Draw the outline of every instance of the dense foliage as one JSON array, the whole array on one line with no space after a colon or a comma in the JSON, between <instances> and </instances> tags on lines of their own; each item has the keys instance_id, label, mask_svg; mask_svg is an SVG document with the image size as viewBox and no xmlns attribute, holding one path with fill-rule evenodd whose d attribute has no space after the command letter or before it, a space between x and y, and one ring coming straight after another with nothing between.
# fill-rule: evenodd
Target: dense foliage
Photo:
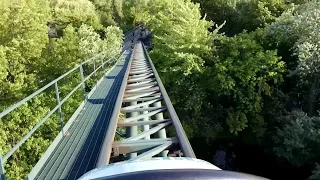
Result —
<instances>
[{"instance_id":1,"label":"dense foliage","mask_svg":"<svg viewBox=\"0 0 320 180\"><path fill-rule=\"evenodd\" d=\"M71 69L83 61L103 51L110 50L103 56L109 56L119 52L119 48L122 42L122 32L120 28L107 23L102 24L100 15L93 2L86 0L77 1L67 0L13 0L0 0L0 112ZM3 156L27 134L56 104L54 89L49 89L30 101L0 120L0 151ZM45 151L60 130L59 118L55 115L42 126L35 133L5 164L7 179L24 179L27 174ZM67 121L82 100L81 90L79 90L63 105L64 121ZM65 97L77 84L80 78L78 73L69 75L64 81L59 82L61 99ZM90 89L90 80L87 85Z\"/></svg>"},{"instance_id":2,"label":"dense foliage","mask_svg":"<svg viewBox=\"0 0 320 180\"><path fill-rule=\"evenodd\" d=\"M132 3L131 12L128 16L135 22L143 22L153 33L153 49L150 54L163 80L198 157L212 162L216 150L224 150L227 154L224 168L257 174L274 179L292 178L297 179L316 179L319 175L317 164L320 160L317 154L319 147L318 113L319 91L318 63L319 56L318 45L320 37L318 33L319 3L311 1L257 0L194 0L195 4L187 0L146 1L138 4Z\"/></svg>"},{"instance_id":3,"label":"dense foliage","mask_svg":"<svg viewBox=\"0 0 320 180\"><path fill-rule=\"evenodd\" d=\"M0 110L4 109L70 69L83 60L106 49L111 49L120 45L122 34L120 27L125 31L142 22L153 34L153 48L150 54L162 79L190 140L198 158L202 158L212 162L217 151L224 151L226 162L221 164L222 168L256 174L273 179L320 179L319 134L319 92L320 85L319 66L319 38L320 2L305 0L140 0L27 0L0 0ZM5 153L55 105L54 95L48 91L0 121L0 152ZM22 178L26 174L48 146L59 130L58 117L54 117L6 163L7 175L12 179ZM65 122L81 100L80 91L63 107L66 113ZM62 85L61 93L65 95L74 86L78 76L72 74Z\"/></svg>"}]
</instances>

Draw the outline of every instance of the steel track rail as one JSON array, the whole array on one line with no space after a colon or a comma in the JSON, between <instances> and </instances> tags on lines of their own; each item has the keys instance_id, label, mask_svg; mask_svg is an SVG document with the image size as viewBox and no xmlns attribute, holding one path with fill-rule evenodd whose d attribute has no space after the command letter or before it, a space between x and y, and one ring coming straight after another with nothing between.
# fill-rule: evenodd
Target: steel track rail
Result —
<instances>
[{"instance_id":1,"label":"steel track rail","mask_svg":"<svg viewBox=\"0 0 320 180\"><path fill-rule=\"evenodd\" d=\"M134 47L127 70L120 89L117 100L104 141L97 166L98 168L114 162L128 160L138 160L149 159L155 156L169 157L178 156L183 156L195 158L195 155L185 133L168 95L154 66L143 44L139 41ZM126 138L120 137L115 140L116 134L116 130L125 131ZM169 127L175 132L173 133L167 133ZM119 118L125 115L125 118ZM170 135L174 137L166 137Z\"/></svg>"}]
</instances>

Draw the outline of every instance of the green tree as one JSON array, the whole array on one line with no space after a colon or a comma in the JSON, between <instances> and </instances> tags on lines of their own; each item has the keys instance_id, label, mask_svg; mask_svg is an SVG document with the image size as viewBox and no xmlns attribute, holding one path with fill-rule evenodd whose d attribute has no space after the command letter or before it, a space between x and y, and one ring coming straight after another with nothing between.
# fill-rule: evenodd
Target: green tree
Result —
<instances>
[{"instance_id":1,"label":"green tree","mask_svg":"<svg viewBox=\"0 0 320 180\"><path fill-rule=\"evenodd\" d=\"M252 131L257 133L262 131L264 124L261 114L263 107L262 97L265 95L270 96L272 86L282 81L282 74L284 71L284 64L277 55L277 51L265 50L255 41L253 33L249 34L245 33L241 33L241 34L232 38L223 38L219 44L216 43L217 47L216 52L216 57L207 62L208 68L206 72L208 87L211 89L212 93L216 93L225 99L229 103L225 103L225 107L228 113L227 119L227 123L231 132L236 134L249 126Z\"/></svg>"},{"instance_id":2,"label":"green tree","mask_svg":"<svg viewBox=\"0 0 320 180\"><path fill-rule=\"evenodd\" d=\"M283 124L282 127L277 128L277 130L273 137L275 145L273 148L277 156L286 160L295 166L301 166L306 164L310 164L314 163L315 159L320 157L316 154L320 144L319 139L319 117L308 117L307 114L301 111L293 111L286 116L280 117L279 121Z\"/></svg>"},{"instance_id":3,"label":"green tree","mask_svg":"<svg viewBox=\"0 0 320 180\"><path fill-rule=\"evenodd\" d=\"M38 63L39 72L37 76L42 83L44 85L49 82L58 77L83 61L96 55L102 52L109 52L104 54L99 60L106 57L119 53L122 40L122 31L117 27L110 26L105 29L105 35L104 39L101 39L100 35L96 33L92 27L85 24L81 25L77 32L75 28L69 25L64 29L62 38L51 39L45 51L43 51L41 63ZM60 64L64 64L63 66Z\"/></svg>"},{"instance_id":4,"label":"green tree","mask_svg":"<svg viewBox=\"0 0 320 180\"><path fill-rule=\"evenodd\" d=\"M149 53L162 79L165 84L173 102L180 106L175 106L181 117L187 124L191 123L195 125L199 124L199 128L203 128L202 123L197 120L202 119L203 124L211 123L209 117L204 117L205 112L200 109L207 106L206 101L201 101L206 97L201 86L197 81L200 80L204 67L205 59L210 57L213 45L213 40L218 37L215 30L212 34L208 30L214 24L200 17L199 6L189 1L185 1L181 0L177 1L167 0L163 1L157 0L155 1L142 1L141 3L133 4L135 6L131 8L132 18L134 22L143 22L153 34L153 50ZM211 131L208 127L206 133Z\"/></svg>"},{"instance_id":5,"label":"green tree","mask_svg":"<svg viewBox=\"0 0 320 180\"><path fill-rule=\"evenodd\" d=\"M0 59L1 63L0 74L0 110L3 110L24 97L37 88L37 84L35 78L37 70L36 66L43 50L48 42L47 28L46 24L50 19L50 11L48 1L36 0L17 0L13 1L1 0L0 15ZM1 127L0 128L1 139L0 144L0 151L2 154L7 153L10 148L14 145L32 128L42 115L48 111L48 108L42 106L43 104L39 103L39 99L35 99L29 104L25 104L20 108L0 120ZM28 141L19 151L22 154L15 153L8 161L6 165L7 173L10 179L22 178L26 171L30 169L30 163L35 163L37 158L42 153L37 150L45 148L45 140L41 144L40 138L33 138L33 143ZM33 147L35 151L30 152L30 147ZM17 163L22 166L17 167Z\"/></svg>"},{"instance_id":6,"label":"green tree","mask_svg":"<svg viewBox=\"0 0 320 180\"><path fill-rule=\"evenodd\" d=\"M312 180L318 180L320 177L320 168L319 164L316 164L316 166L312 172L312 175L307 179Z\"/></svg>"},{"instance_id":7,"label":"green tree","mask_svg":"<svg viewBox=\"0 0 320 180\"><path fill-rule=\"evenodd\" d=\"M125 15L124 19L120 22L119 23L120 27L124 30L127 31L131 29L137 25L135 24L141 23L139 22L142 17L138 17L143 14L142 12L146 11L147 8L148 10L148 2L149 4L150 0L125 0L127 1L123 1L123 14L125 14Z\"/></svg>"},{"instance_id":8,"label":"green tree","mask_svg":"<svg viewBox=\"0 0 320 180\"><path fill-rule=\"evenodd\" d=\"M200 3L203 15L204 15L217 24L221 24L225 22L225 25L221 28L220 32L224 33L229 36L232 36L236 34L241 33L244 29L250 32L253 31L259 27L261 28L266 26L268 24L275 21L276 17L280 16L281 14L288 6L284 0L232 0L234 1L226 0L193 0L196 2Z\"/></svg>"},{"instance_id":9,"label":"green tree","mask_svg":"<svg viewBox=\"0 0 320 180\"><path fill-rule=\"evenodd\" d=\"M47 97L43 94L34 99L27 103L26 103L8 115L1 119L0 124L1 125L0 132L1 136L0 147L0 153L6 153L15 145L21 140L23 136L27 134L45 114L49 112L49 108L43 103L45 99L48 101ZM54 134L51 132L58 129L58 121L54 122L49 120L44 126L49 126L50 131L45 131L41 132L37 131L35 136L33 136L20 147L8 160L5 165L6 171L6 175L8 179L24 179L26 175L30 172L31 168L33 167L50 144L50 139L47 139L46 135L51 134L51 140L54 138L58 131Z\"/></svg>"},{"instance_id":10,"label":"green tree","mask_svg":"<svg viewBox=\"0 0 320 180\"><path fill-rule=\"evenodd\" d=\"M76 65L100 52L105 52L108 48L112 49L108 53L104 53L100 60L115 54L119 53L122 40L122 31L117 27L109 27L102 29L99 20L95 14L95 8L89 1L85 2L61 1L50 1L50 5L55 7L54 16L52 21L49 2L44 0L16 0L12 1L0 0L0 86L0 110L2 111L14 103L22 99L32 92L68 71ZM51 88L26 103L0 120L0 153L5 154L25 136L56 104L55 95ZM44 125L9 158L5 165L7 178L10 179L23 179L28 173L48 147L59 131L60 127L58 117L55 115L46 121ZM73 89L80 79L78 71L76 74L72 74L63 81L59 81L60 95L62 98ZM67 121L82 100L81 92L79 91L69 100L63 105L64 120ZM62 31L60 38L48 38L48 30L47 23L53 21L58 23ZM96 32L92 26L104 32L102 37ZM75 29L72 25L76 25Z\"/></svg>"},{"instance_id":11,"label":"green tree","mask_svg":"<svg viewBox=\"0 0 320 180\"><path fill-rule=\"evenodd\" d=\"M43 83L40 85L44 85L66 72L73 67L81 62L81 59L79 47L80 39L74 29L71 25L70 25L65 28L63 37L56 39L51 39L47 46L47 48L43 51L40 63L38 63L38 67L39 71L37 78Z\"/></svg>"},{"instance_id":12,"label":"green tree","mask_svg":"<svg viewBox=\"0 0 320 180\"><path fill-rule=\"evenodd\" d=\"M56 0L53 4L54 11L53 16L53 22L57 27L59 29L64 29L67 25L72 24L73 27L79 28L82 24L86 24L91 26L95 29L101 29L102 25L100 24L100 20L95 8L94 4L88 0Z\"/></svg>"},{"instance_id":13,"label":"green tree","mask_svg":"<svg viewBox=\"0 0 320 180\"><path fill-rule=\"evenodd\" d=\"M296 76L300 79L297 83L299 87L299 94L303 94L303 99L301 100L305 110L308 112L308 115L312 116L316 114L317 104L319 96L319 68L319 34L320 36L319 25L313 22L319 21L320 3L318 2L311 2L292 9L291 9L282 15L277 22L273 23L266 31L266 36L269 37L274 36L275 41L279 44L282 43L286 43L291 44L293 50L292 55L296 57L295 66L292 66L290 70L290 76Z\"/></svg>"},{"instance_id":14,"label":"green tree","mask_svg":"<svg viewBox=\"0 0 320 180\"><path fill-rule=\"evenodd\" d=\"M119 23L123 20L124 16L123 11L123 7L122 7L124 2L121 0L94 0L92 1L96 8L96 10L99 15L101 22L104 27L106 27L110 25L115 25Z\"/></svg>"},{"instance_id":15,"label":"green tree","mask_svg":"<svg viewBox=\"0 0 320 180\"><path fill-rule=\"evenodd\" d=\"M34 0L29 1L21 0L9 1L5 0L1 0L0 17L0 54L1 59L0 78L0 96L1 104L5 103L8 105L23 97L24 93L34 89L35 86L34 81L34 73L35 69L33 67L36 58L40 57L42 50L48 41L46 23L50 18L48 3L43 0L38 1Z\"/></svg>"},{"instance_id":16,"label":"green tree","mask_svg":"<svg viewBox=\"0 0 320 180\"><path fill-rule=\"evenodd\" d=\"M144 11L137 12L136 17L136 22L144 22L154 35L153 41L154 51L151 52L151 56L157 65L161 66L161 73L169 72L171 77L178 77L182 74L186 75L190 74L194 71L201 71L204 62L202 57L209 55L211 50L213 40L215 35L206 31L214 24L201 18L199 8L199 6L194 4L189 1L174 1L169 0L161 1L149 1ZM176 76L172 76L172 73L176 73Z\"/></svg>"}]
</instances>

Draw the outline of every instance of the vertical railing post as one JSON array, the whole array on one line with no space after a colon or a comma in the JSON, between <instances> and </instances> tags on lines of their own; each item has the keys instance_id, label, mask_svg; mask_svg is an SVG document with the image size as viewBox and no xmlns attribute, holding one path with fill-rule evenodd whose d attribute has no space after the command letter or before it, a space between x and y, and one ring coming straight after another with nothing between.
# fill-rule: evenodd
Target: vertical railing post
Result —
<instances>
[{"instance_id":1,"label":"vertical railing post","mask_svg":"<svg viewBox=\"0 0 320 180\"><path fill-rule=\"evenodd\" d=\"M4 163L2 156L2 154L0 151L0 180L6 180L5 174Z\"/></svg>"},{"instance_id":2,"label":"vertical railing post","mask_svg":"<svg viewBox=\"0 0 320 180\"><path fill-rule=\"evenodd\" d=\"M105 51L107 52L103 55L102 60L102 71L104 76L105 68L105 60L108 58L105 58L109 55L107 54L111 51Z\"/></svg>"},{"instance_id":3,"label":"vertical railing post","mask_svg":"<svg viewBox=\"0 0 320 180\"><path fill-rule=\"evenodd\" d=\"M96 69L96 59L93 60L94 72L94 76L96 83L97 86L98 81Z\"/></svg>"},{"instance_id":4,"label":"vertical railing post","mask_svg":"<svg viewBox=\"0 0 320 180\"><path fill-rule=\"evenodd\" d=\"M80 73L81 79L82 89L83 97L84 101L86 101L86 97L85 86L84 77L83 68L83 64L81 64L80 67Z\"/></svg>"},{"instance_id":5,"label":"vertical railing post","mask_svg":"<svg viewBox=\"0 0 320 180\"><path fill-rule=\"evenodd\" d=\"M93 64L94 68L94 73L96 78L96 70L95 72L96 68L96 60L94 58Z\"/></svg>"},{"instance_id":6,"label":"vertical railing post","mask_svg":"<svg viewBox=\"0 0 320 180\"><path fill-rule=\"evenodd\" d=\"M62 134L64 134L63 129L64 125L63 121L62 112L61 103L59 93L58 83L56 81L55 83L55 87L56 97L57 103L59 107L58 109L59 117L60 125Z\"/></svg>"},{"instance_id":7,"label":"vertical railing post","mask_svg":"<svg viewBox=\"0 0 320 180\"><path fill-rule=\"evenodd\" d=\"M102 69L103 76L104 74L104 68L105 70L104 65L104 59L106 58L102 58L101 71Z\"/></svg>"}]
</instances>

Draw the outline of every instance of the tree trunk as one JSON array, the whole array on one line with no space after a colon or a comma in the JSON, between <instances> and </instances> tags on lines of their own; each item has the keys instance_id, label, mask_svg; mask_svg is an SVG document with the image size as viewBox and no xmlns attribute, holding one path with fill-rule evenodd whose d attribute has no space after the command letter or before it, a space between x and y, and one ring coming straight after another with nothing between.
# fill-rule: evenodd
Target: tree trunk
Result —
<instances>
[{"instance_id":1,"label":"tree trunk","mask_svg":"<svg viewBox=\"0 0 320 180\"><path fill-rule=\"evenodd\" d=\"M314 115L314 108L318 93L319 83L319 78L317 77L315 77L314 83L312 85L309 92L308 102L308 106L306 107L310 108L308 110L308 114L310 117Z\"/></svg>"}]
</instances>

